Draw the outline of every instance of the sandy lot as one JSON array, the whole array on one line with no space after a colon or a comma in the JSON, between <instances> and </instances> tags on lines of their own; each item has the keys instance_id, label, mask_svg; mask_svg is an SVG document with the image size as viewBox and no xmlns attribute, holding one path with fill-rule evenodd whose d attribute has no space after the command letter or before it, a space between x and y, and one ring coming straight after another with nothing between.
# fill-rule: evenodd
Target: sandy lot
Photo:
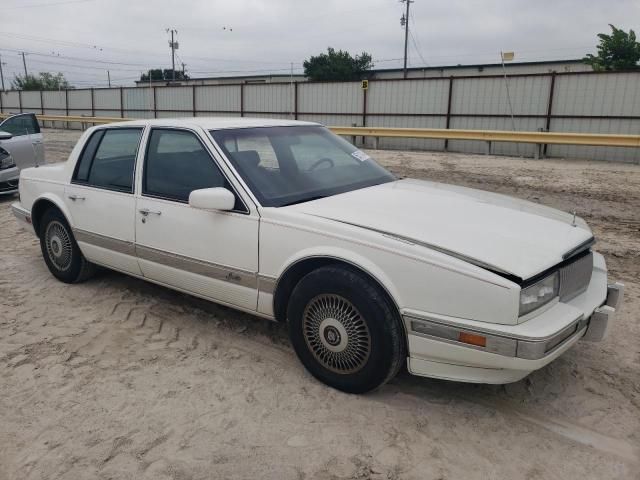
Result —
<instances>
[{"instance_id":1,"label":"sandy lot","mask_svg":"<svg viewBox=\"0 0 640 480\"><path fill-rule=\"evenodd\" d=\"M381 390L365 396L349 396L320 385L301 367L288 343L284 327L115 273L105 272L84 285L70 286L55 281L45 268L35 236L19 228L9 212L10 199L0 199L0 479L166 479L245 478L302 479L461 479L574 479L640 479L640 167L622 164L386 151L370 153L398 175L425 178L506 193L567 210L575 210L589 221L599 239L598 249L606 255L613 277L627 284L626 304L608 340L597 345L583 342L549 366L518 383L505 386L466 385L411 377L405 372ZM45 135L49 161L63 161L80 133L46 130Z\"/></svg>"}]
</instances>

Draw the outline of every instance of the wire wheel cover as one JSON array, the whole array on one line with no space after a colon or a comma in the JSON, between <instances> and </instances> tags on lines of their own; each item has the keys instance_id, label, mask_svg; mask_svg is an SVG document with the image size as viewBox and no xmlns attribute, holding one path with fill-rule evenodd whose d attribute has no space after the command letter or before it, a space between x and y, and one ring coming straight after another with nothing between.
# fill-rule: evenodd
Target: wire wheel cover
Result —
<instances>
[{"instance_id":1,"label":"wire wheel cover","mask_svg":"<svg viewBox=\"0 0 640 480\"><path fill-rule=\"evenodd\" d=\"M71 238L66 228L59 221L51 221L47 227L45 234L45 243L48 256L50 260L57 269L61 271L66 271L71 266L72 254L72 243Z\"/></svg>"},{"instance_id":2,"label":"wire wheel cover","mask_svg":"<svg viewBox=\"0 0 640 480\"><path fill-rule=\"evenodd\" d=\"M306 343L316 360L326 368L334 372L342 374L356 373L367 363L371 349L371 339L368 327L365 321L353 304L343 297L333 294L325 294L314 297L307 305L303 314L303 335Z\"/></svg>"}]
</instances>

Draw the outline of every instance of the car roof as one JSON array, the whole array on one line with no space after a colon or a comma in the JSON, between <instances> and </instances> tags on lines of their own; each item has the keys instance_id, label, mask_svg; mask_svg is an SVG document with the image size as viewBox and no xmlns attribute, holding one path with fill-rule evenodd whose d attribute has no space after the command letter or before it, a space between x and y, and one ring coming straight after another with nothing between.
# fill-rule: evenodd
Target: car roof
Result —
<instances>
[{"instance_id":1,"label":"car roof","mask_svg":"<svg viewBox=\"0 0 640 480\"><path fill-rule=\"evenodd\" d=\"M319 126L320 124L313 122L309 122L281 119L252 118L244 117L187 117L183 118L143 119L111 123L106 126L144 126L149 125L153 126L178 127L192 127L197 126L207 130L247 128L286 126Z\"/></svg>"}]
</instances>

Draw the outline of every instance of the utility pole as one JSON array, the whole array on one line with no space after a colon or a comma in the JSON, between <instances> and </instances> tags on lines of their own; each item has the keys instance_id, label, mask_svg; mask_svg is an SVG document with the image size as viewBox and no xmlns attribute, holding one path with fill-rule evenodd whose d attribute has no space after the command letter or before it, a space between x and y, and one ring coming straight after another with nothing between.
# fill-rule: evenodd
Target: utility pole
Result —
<instances>
[{"instance_id":1,"label":"utility pole","mask_svg":"<svg viewBox=\"0 0 640 480\"><path fill-rule=\"evenodd\" d=\"M172 80L174 83L176 79L175 76L175 50L177 50L179 46L178 42L174 40L174 34L177 35L177 30L173 29L167 29L168 33L170 30L171 36L171 40L169 43L171 49L172 65Z\"/></svg>"},{"instance_id":2,"label":"utility pole","mask_svg":"<svg viewBox=\"0 0 640 480\"><path fill-rule=\"evenodd\" d=\"M406 80L408 72L407 69L408 47L409 26L410 14L410 4L414 2L414 0L400 0L401 2L406 4L406 13L402 16L401 20L401 24L405 30L404 55L404 59L403 76Z\"/></svg>"},{"instance_id":3,"label":"utility pole","mask_svg":"<svg viewBox=\"0 0 640 480\"><path fill-rule=\"evenodd\" d=\"M23 62L24 70L25 77L29 76L28 75L26 63L25 56L25 52L21 52Z\"/></svg>"},{"instance_id":4,"label":"utility pole","mask_svg":"<svg viewBox=\"0 0 640 480\"><path fill-rule=\"evenodd\" d=\"M107 70L108 83L108 87L111 88L111 85L110 72L111 71Z\"/></svg>"},{"instance_id":5,"label":"utility pole","mask_svg":"<svg viewBox=\"0 0 640 480\"><path fill-rule=\"evenodd\" d=\"M4 80L3 71L2 67L3 63L0 55L0 78L2 87L2 91L5 91L5 85Z\"/></svg>"}]
</instances>

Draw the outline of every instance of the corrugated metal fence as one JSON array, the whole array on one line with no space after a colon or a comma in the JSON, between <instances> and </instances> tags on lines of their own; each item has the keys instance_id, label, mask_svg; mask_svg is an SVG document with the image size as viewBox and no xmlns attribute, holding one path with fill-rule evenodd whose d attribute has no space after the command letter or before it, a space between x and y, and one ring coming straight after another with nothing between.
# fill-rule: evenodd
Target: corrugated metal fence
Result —
<instances>
[{"instance_id":1,"label":"corrugated metal fence","mask_svg":"<svg viewBox=\"0 0 640 480\"><path fill-rule=\"evenodd\" d=\"M28 112L55 115L77 115L132 118L157 118L195 116L235 116L289 118L314 121L334 126L350 126L510 130L537 131L640 134L640 72L573 72L562 73L510 75L506 81L503 76L484 76L370 81L368 90L362 90L360 82L301 82L287 83L115 88L35 92L8 91L0 94L0 113ZM547 156L640 162L639 149L550 145L545 148ZM486 154L487 146L484 142L382 138L378 144L382 148L441 150ZM536 146L495 142L491 153L499 154L533 156Z\"/></svg>"}]
</instances>

